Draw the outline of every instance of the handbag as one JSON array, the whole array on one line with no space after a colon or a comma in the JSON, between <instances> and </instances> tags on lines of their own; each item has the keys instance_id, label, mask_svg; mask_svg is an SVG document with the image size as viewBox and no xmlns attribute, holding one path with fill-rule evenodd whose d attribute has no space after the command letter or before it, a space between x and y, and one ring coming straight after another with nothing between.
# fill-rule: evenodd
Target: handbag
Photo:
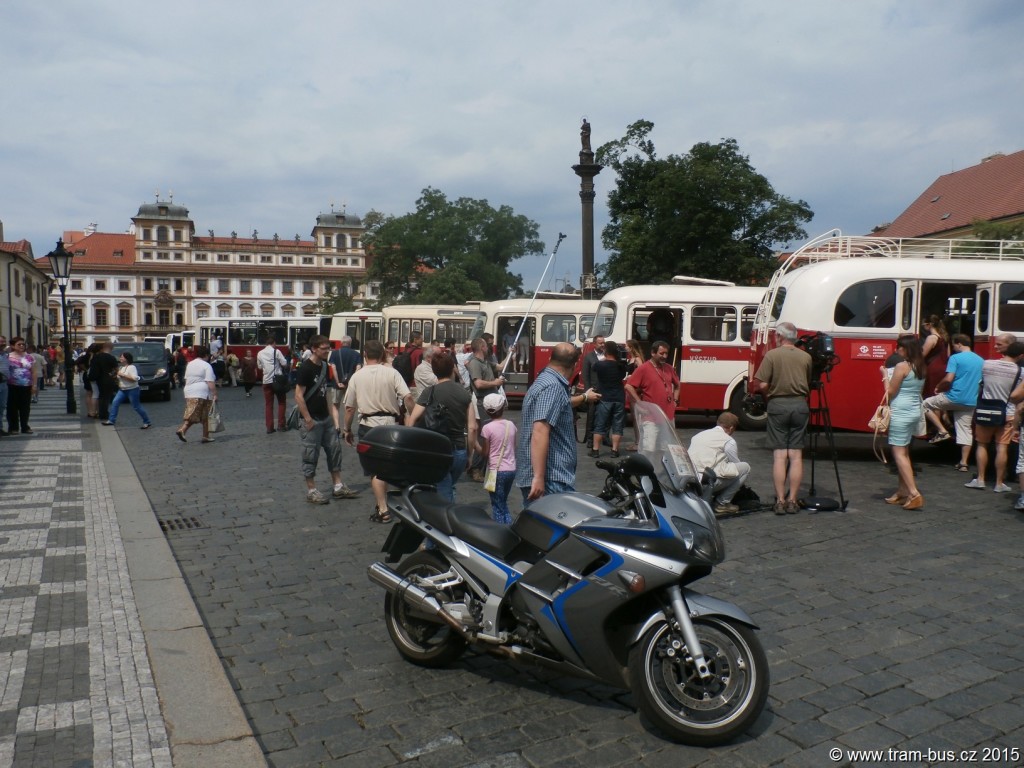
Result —
<instances>
[{"instance_id":1,"label":"handbag","mask_svg":"<svg viewBox=\"0 0 1024 768\"><path fill-rule=\"evenodd\" d=\"M493 492L496 490L497 472L503 458L504 448L509 431L509 427L506 423L506 427L503 436L502 442L499 448L499 453L497 462L495 466L487 469L483 486L484 490L488 492Z\"/></svg>"},{"instance_id":2,"label":"handbag","mask_svg":"<svg viewBox=\"0 0 1024 768\"><path fill-rule=\"evenodd\" d=\"M868 428L874 431L874 435L872 443L873 451L876 457L882 464L887 464L887 459L884 452L884 449L879 447L878 440L879 436L888 432L890 423L891 413L891 409L889 403L888 390L886 390L881 401L877 407L874 414L868 422Z\"/></svg>"},{"instance_id":3,"label":"handbag","mask_svg":"<svg viewBox=\"0 0 1024 768\"><path fill-rule=\"evenodd\" d=\"M217 433L225 431L225 426L224 421L216 401L213 401L208 418L208 431L211 433Z\"/></svg>"},{"instance_id":4,"label":"handbag","mask_svg":"<svg viewBox=\"0 0 1024 768\"><path fill-rule=\"evenodd\" d=\"M976 425L995 427L1001 427L1006 424L1008 402L997 398L984 398L978 397L974 417ZM1014 390L1021 375L1021 369L1019 368L1010 389L1010 393Z\"/></svg>"},{"instance_id":5,"label":"handbag","mask_svg":"<svg viewBox=\"0 0 1024 768\"><path fill-rule=\"evenodd\" d=\"M274 356L275 372L271 383L272 389L275 394L284 394L291 390L291 382L289 377L285 371L283 371L280 365L278 355L280 354L275 348Z\"/></svg>"}]
</instances>

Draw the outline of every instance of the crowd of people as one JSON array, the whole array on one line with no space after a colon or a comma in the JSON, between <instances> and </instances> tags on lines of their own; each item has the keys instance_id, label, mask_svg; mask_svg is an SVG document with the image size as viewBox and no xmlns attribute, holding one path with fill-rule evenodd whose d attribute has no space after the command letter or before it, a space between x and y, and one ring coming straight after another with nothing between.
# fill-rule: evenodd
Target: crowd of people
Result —
<instances>
[{"instance_id":1,"label":"crowd of people","mask_svg":"<svg viewBox=\"0 0 1024 768\"><path fill-rule=\"evenodd\" d=\"M219 336L207 346L180 347L170 355L174 386L183 389L186 405L176 437L186 443L188 430L199 424L203 444L215 441L209 425L222 386L244 387L247 398L259 384L263 395L266 433L288 430L286 414L291 389L302 448L301 468L310 504L360 497L342 478L342 443L353 444L372 427L392 424L423 425L436 407L445 415L440 429L453 441L453 459L436 492L453 504L461 477L486 484L495 521L512 523L509 495L518 486L524 507L544 495L575 490L577 453L576 410L586 407L584 440L588 457L599 458L607 445L612 459L637 448L638 435L624 445L627 402L654 403L673 423L681 385L668 342L652 341L648 360L636 340L621 345L598 336L581 362L579 348L568 342L553 346L548 366L538 373L523 398L520 424L506 419L505 369L518 370L516 345L506 338L507 359L501 365L494 355L494 340L486 334L463 347L450 340L426 344L417 331L400 353L393 344L369 339L358 352L346 336L335 349L325 336L314 336L288 357L270 337L258 353L226 351ZM1019 440L1024 397L1024 343L1006 333L993 340L1000 357L986 361L973 352L969 335L947 333L941 318L932 315L919 335L900 335L894 353L880 369L890 410L887 437L899 483L886 502L910 510L923 508L925 499L916 481L910 450L916 437L935 445L954 439L960 450L955 469L969 473L972 451L977 472L965 487L985 491L991 465L994 493L1007 493L1011 445ZM811 356L797 344L797 328L784 322L775 328L779 344L765 354L750 387L767 401L767 441L772 450L773 511L780 516L798 512L813 371ZM114 426L126 401L149 430L152 421L140 402L139 374L128 351L115 358L109 341L74 350L73 364L82 381L87 415ZM33 434L28 420L37 391L47 384L64 385L62 355L34 351L22 338L0 339L0 428L6 413L8 427L0 435ZM722 412L713 427L695 434L688 447L695 470L713 469L716 479L712 506L720 516L740 511L733 500L750 475L750 464L741 460L734 434L740 423L734 413ZM372 476L372 522L390 523L384 480ZM329 495L317 488L316 471L322 451L333 483ZM1024 511L1024 453L1018 451L1016 470L1023 491L1014 506Z\"/></svg>"}]
</instances>

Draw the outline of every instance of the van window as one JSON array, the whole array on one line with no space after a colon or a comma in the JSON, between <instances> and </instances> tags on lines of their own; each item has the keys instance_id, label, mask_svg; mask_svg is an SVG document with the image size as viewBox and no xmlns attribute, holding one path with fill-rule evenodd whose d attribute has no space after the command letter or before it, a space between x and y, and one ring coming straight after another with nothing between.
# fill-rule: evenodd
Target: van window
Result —
<instances>
[{"instance_id":1,"label":"van window","mask_svg":"<svg viewBox=\"0 0 1024 768\"><path fill-rule=\"evenodd\" d=\"M1024 333L1024 283L1004 283L999 286L998 296L997 319L998 329L1003 332Z\"/></svg>"},{"instance_id":2,"label":"van window","mask_svg":"<svg viewBox=\"0 0 1024 768\"><path fill-rule=\"evenodd\" d=\"M694 306L691 313L690 333L692 340L699 341L731 342L735 340L737 335L737 322L736 309L732 306L723 305L719 306Z\"/></svg>"},{"instance_id":3,"label":"van window","mask_svg":"<svg viewBox=\"0 0 1024 768\"><path fill-rule=\"evenodd\" d=\"M891 280L873 280L855 284L846 289L837 302L834 313L834 321L836 325L844 327L891 328L895 327L896 282Z\"/></svg>"}]
</instances>

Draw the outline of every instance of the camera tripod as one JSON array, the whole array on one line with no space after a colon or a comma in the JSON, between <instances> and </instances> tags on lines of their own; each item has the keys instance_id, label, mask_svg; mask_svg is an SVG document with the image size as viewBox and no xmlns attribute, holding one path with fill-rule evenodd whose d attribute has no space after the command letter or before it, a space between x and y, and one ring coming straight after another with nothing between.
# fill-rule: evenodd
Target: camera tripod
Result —
<instances>
[{"instance_id":1,"label":"camera tripod","mask_svg":"<svg viewBox=\"0 0 1024 768\"><path fill-rule=\"evenodd\" d=\"M810 496L802 500L802 507L814 511L846 511L849 502L844 498L838 466L838 459L825 386L824 373L813 382L808 396L809 412L809 447L811 467L810 478ZM815 464L820 438L824 434L829 448L836 479L839 501L831 498L816 496L815 481Z\"/></svg>"}]
</instances>

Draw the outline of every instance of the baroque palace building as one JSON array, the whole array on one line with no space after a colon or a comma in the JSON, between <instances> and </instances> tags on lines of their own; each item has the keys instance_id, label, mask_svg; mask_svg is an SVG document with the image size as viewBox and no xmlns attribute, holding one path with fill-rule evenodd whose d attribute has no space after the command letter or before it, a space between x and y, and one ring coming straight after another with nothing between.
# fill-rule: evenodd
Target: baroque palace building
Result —
<instances>
[{"instance_id":1,"label":"baroque palace building","mask_svg":"<svg viewBox=\"0 0 1024 768\"><path fill-rule=\"evenodd\" d=\"M128 234L95 232L95 227L64 233L65 247L74 254L71 279L66 294L73 342L85 344L111 339L120 341L137 340L193 328L200 318L251 316L309 316L318 314L318 302L328 294L348 293L357 305L376 299L376 285L367 283L368 258L361 242L365 228L358 217L341 211L318 215L309 241L301 238L259 238L257 230L246 236L195 235L195 226L186 206L158 199L140 206ZM63 329L59 296L55 290L49 296L48 317L51 336L61 337ZM50 270L45 257L35 261L40 270Z\"/></svg>"}]
</instances>

